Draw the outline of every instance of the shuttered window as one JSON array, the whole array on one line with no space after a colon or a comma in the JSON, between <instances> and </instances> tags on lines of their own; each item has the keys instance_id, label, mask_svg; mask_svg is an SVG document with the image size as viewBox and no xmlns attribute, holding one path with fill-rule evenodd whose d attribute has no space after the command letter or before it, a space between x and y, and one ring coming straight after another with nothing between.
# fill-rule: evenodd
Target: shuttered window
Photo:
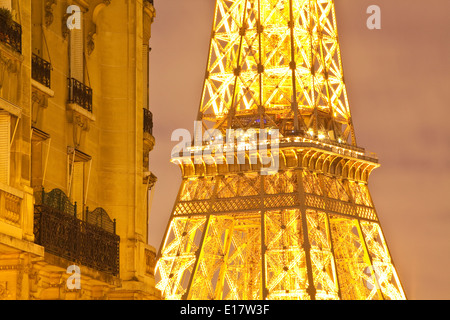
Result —
<instances>
[{"instance_id":1,"label":"shuttered window","mask_svg":"<svg viewBox=\"0 0 450 320\"><path fill-rule=\"evenodd\" d=\"M84 200L84 162L74 162L73 165L73 176L71 197L73 202L77 202L78 212L83 208Z\"/></svg>"},{"instance_id":2,"label":"shuttered window","mask_svg":"<svg viewBox=\"0 0 450 320\"><path fill-rule=\"evenodd\" d=\"M42 187L42 179L43 165L42 161L43 145L43 141L39 140L40 141L32 140L31 145L31 186L36 189Z\"/></svg>"},{"instance_id":3,"label":"shuttered window","mask_svg":"<svg viewBox=\"0 0 450 320\"><path fill-rule=\"evenodd\" d=\"M4 111L0 111L0 182L5 184L9 184L10 168L10 117L9 113Z\"/></svg>"},{"instance_id":4,"label":"shuttered window","mask_svg":"<svg viewBox=\"0 0 450 320\"><path fill-rule=\"evenodd\" d=\"M32 32L32 53L33 53L43 58L43 31L42 27L43 21L43 11L42 9L43 5L42 0L31 1L31 10Z\"/></svg>"},{"instance_id":5,"label":"shuttered window","mask_svg":"<svg viewBox=\"0 0 450 320\"><path fill-rule=\"evenodd\" d=\"M83 14L84 13L80 12L81 21L80 22L81 28L79 29L73 28L75 29L70 30L70 77L74 78L84 84L84 53L83 30Z\"/></svg>"},{"instance_id":6,"label":"shuttered window","mask_svg":"<svg viewBox=\"0 0 450 320\"><path fill-rule=\"evenodd\" d=\"M68 149L69 171L69 196L72 202L77 202L77 214L79 218L82 218L85 204L87 200L89 181L92 161L90 156L76 149L70 148Z\"/></svg>"},{"instance_id":7,"label":"shuttered window","mask_svg":"<svg viewBox=\"0 0 450 320\"><path fill-rule=\"evenodd\" d=\"M40 191L44 183L45 175L49 153L50 145L50 135L38 129L33 127L32 129L31 150L31 185L33 189Z\"/></svg>"}]
</instances>

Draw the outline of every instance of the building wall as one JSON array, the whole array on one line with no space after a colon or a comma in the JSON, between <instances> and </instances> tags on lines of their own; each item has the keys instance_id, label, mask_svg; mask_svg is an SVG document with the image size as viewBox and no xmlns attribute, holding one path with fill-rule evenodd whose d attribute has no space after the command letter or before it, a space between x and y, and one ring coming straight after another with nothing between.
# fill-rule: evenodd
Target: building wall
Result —
<instances>
[{"instance_id":1,"label":"building wall","mask_svg":"<svg viewBox=\"0 0 450 320\"><path fill-rule=\"evenodd\" d=\"M22 53L16 52L0 40L0 69L7 84L0 87L0 112L7 112L10 118L10 130L14 138L11 146L10 177L8 183L0 183L0 298L15 299L140 299L154 299L160 296L154 288L153 266L155 249L147 244L148 212L148 188L155 180L148 167L148 153L153 148L154 138L143 130L143 108L147 107L146 56L143 52L148 46L155 11L150 1L86 0L11 0L15 20L22 26ZM47 252L44 247L38 245L33 231L34 205L43 189L46 193L56 188L62 190L72 202L77 201L77 218L84 220L86 211L101 207L116 221L116 232L120 237L120 274L116 276L81 265L81 289L69 290L66 284L67 277L66 268L74 262ZM66 22L70 15L65 12L69 5L76 5L81 9L84 53L81 59L83 67L81 81L92 89L92 111L88 111L77 103L69 103L68 78L74 74L75 65L70 58L78 51L73 47L77 39L67 27ZM51 84L48 88L32 78L32 53L51 63ZM11 213L12 206L20 213Z\"/></svg>"}]
</instances>

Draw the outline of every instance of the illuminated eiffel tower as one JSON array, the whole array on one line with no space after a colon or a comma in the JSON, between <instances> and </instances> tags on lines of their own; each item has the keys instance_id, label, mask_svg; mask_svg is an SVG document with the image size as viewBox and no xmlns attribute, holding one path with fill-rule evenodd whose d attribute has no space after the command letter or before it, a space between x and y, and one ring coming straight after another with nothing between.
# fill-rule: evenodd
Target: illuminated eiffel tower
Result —
<instances>
[{"instance_id":1,"label":"illuminated eiffel tower","mask_svg":"<svg viewBox=\"0 0 450 320\"><path fill-rule=\"evenodd\" d=\"M252 161L247 147L245 163L236 162L238 152L236 148L232 157L214 157L221 154L215 149L199 163L194 157L209 148L208 142L189 150L189 154L172 158L181 168L183 179L159 253L156 271L160 280L157 285L165 299L402 299L406 298L387 246L368 188L369 174L379 166L376 156L357 146L344 80L333 0L216 0L214 20L203 91L197 120L202 122L203 132L219 131L225 134L227 129L257 130L268 129L279 133L278 148L267 150L279 169L268 173L260 151L256 153L257 162Z\"/></svg>"}]
</instances>

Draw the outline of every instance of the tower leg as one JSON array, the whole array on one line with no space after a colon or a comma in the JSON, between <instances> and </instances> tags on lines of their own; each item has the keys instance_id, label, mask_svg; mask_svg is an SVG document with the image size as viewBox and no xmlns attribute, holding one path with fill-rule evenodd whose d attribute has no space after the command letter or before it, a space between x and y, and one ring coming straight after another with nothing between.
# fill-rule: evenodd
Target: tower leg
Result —
<instances>
[{"instance_id":1,"label":"tower leg","mask_svg":"<svg viewBox=\"0 0 450 320\"><path fill-rule=\"evenodd\" d=\"M264 176L253 173L219 175L198 179L185 179L172 216L168 232L158 262L158 270L161 280L157 285L166 299L231 299L235 300L286 299L398 299L404 298L398 278L389 256L374 209L365 186L337 176L332 177L313 170L299 169L287 169L270 176Z\"/></svg>"}]
</instances>

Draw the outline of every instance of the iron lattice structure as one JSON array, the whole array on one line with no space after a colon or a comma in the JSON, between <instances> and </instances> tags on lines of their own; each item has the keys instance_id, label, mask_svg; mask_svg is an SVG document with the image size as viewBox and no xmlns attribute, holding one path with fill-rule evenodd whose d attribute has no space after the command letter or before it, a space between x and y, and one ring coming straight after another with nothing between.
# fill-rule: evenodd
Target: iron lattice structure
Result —
<instances>
[{"instance_id":1,"label":"iron lattice structure","mask_svg":"<svg viewBox=\"0 0 450 320\"><path fill-rule=\"evenodd\" d=\"M406 299L391 257L368 188L368 180L372 171L379 166L376 156L357 146L346 91L340 54L333 0L216 0L215 14L206 74L198 116L205 129L279 129L278 151L270 150L272 158L279 160L279 170L273 174L261 174L262 161L240 163L223 156L223 162L203 159L201 163L195 161L194 150L187 156L172 159L182 168L183 180L157 259L156 272L160 279L157 285L166 299Z\"/></svg>"}]
</instances>

